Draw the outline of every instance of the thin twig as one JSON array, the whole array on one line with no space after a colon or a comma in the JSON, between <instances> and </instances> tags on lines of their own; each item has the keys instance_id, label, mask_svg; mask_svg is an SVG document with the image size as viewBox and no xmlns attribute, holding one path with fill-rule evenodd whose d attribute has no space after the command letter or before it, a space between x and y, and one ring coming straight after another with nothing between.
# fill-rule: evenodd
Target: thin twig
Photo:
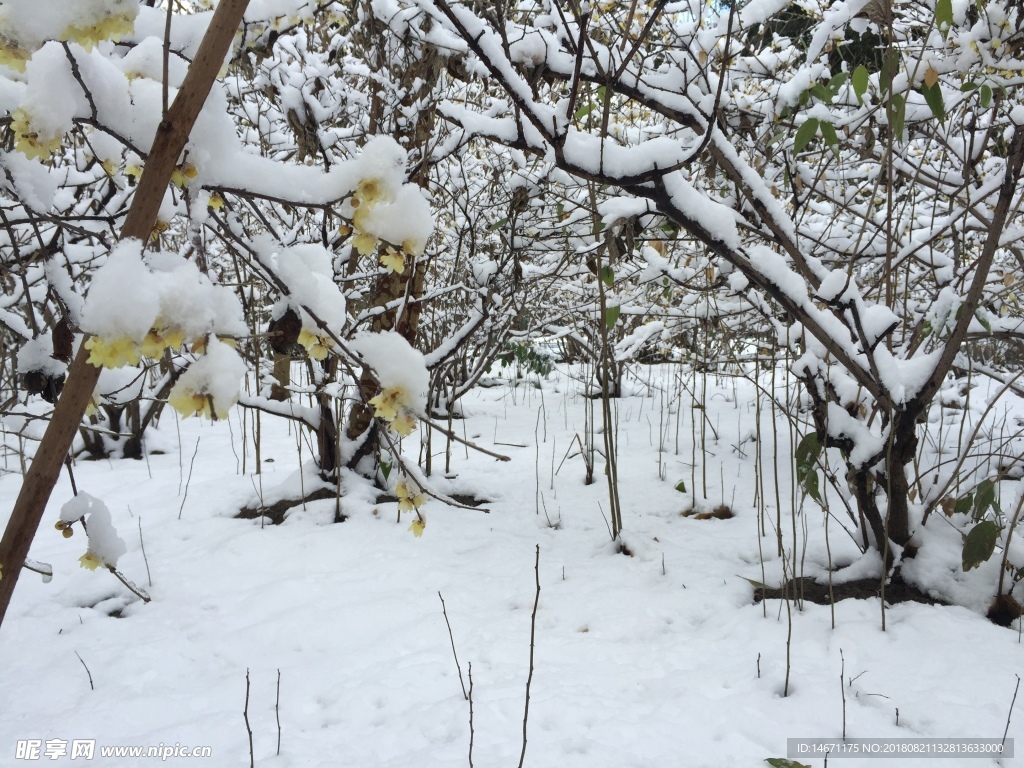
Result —
<instances>
[{"instance_id":1,"label":"thin twig","mask_svg":"<svg viewBox=\"0 0 1024 768\"><path fill-rule=\"evenodd\" d=\"M107 565L108 570L127 588L146 603L151 602L151 597L142 589L129 580L114 567L109 565Z\"/></svg>"},{"instance_id":2,"label":"thin twig","mask_svg":"<svg viewBox=\"0 0 1024 768\"><path fill-rule=\"evenodd\" d=\"M179 511L178 519L180 520L182 516L184 506L186 502L195 459L198 452L198 449L201 438L200 436L197 440L192 458L190 462L190 469L187 481L186 480L184 495Z\"/></svg>"},{"instance_id":3,"label":"thin twig","mask_svg":"<svg viewBox=\"0 0 1024 768\"><path fill-rule=\"evenodd\" d=\"M140 540L140 546L146 568L148 584L151 589L153 585L152 581L150 568L148 562L148 558L145 552L141 524L141 514L138 520L138 524Z\"/></svg>"},{"instance_id":4,"label":"thin twig","mask_svg":"<svg viewBox=\"0 0 1024 768\"><path fill-rule=\"evenodd\" d=\"M245 703L243 713L244 721L248 736L250 756L250 768L254 768L254 760L253 733L250 726L248 714L248 709L250 690L250 679L249 670L247 667L246 674L246 686Z\"/></svg>"},{"instance_id":5,"label":"thin twig","mask_svg":"<svg viewBox=\"0 0 1024 768\"><path fill-rule=\"evenodd\" d=\"M471 667L471 661L468 665L469 688L467 697L469 704L469 722L470 730L469 753L469 768L473 768L473 761L472 756L474 740L474 726L473 703L472 693L473 691L473 685Z\"/></svg>"},{"instance_id":6,"label":"thin twig","mask_svg":"<svg viewBox=\"0 0 1024 768\"><path fill-rule=\"evenodd\" d=\"M95 690L94 685L93 679L90 671L88 667L80 655L75 650L75 654L85 669L87 673L90 685L90 690ZM1018 679L1018 685L1019 683L1019 677Z\"/></svg>"},{"instance_id":7,"label":"thin twig","mask_svg":"<svg viewBox=\"0 0 1024 768\"><path fill-rule=\"evenodd\" d=\"M279 668L277 671L277 681L275 707L275 713L277 725L277 746L276 753L278 757L280 755L281 735L281 727L279 710L280 700L280 689L281 673Z\"/></svg>"},{"instance_id":8,"label":"thin twig","mask_svg":"<svg viewBox=\"0 0 1024 768\"><path fill-rule=\"evenodd\" d=\"M523 743L518 768L522 768L525 757L527 742L527 728L531 686L534 668L534 658L536 619L539 602L540 591L539 568L539 543L535 548L535 578L536 584L535 601L531 617L531 626L529 670L526 688L523 722Z\"/></svg>"},{"instance_id":9,"label":"thin twig","mask_svg":"<svg viewBox=\"0 0 1024 768\"><path fill-rule=\"evenodd\" d=\"M468 700L469 698L461 673L461 667L458 661L453 635L449 620L447 616L446 609L442 594L439 590L438 593L439 597L442 604L442 608L449 634L452 649L459 676L460 683L464 695L464 699Z\"/></svg>"},{"instance_id":10,"label":"thin twig","mask_svg":"<svg viewBox=\"0 0 1024 768\"><path fill-rule=\"evenodd\" d=\"M1001 744L1001 748L1005 744L1010 724L1013 709L1021 681L1020 675L1015 675L1017 679L1015 690L1008 713L1006 726Z\"/></svg>"}]
</instances>

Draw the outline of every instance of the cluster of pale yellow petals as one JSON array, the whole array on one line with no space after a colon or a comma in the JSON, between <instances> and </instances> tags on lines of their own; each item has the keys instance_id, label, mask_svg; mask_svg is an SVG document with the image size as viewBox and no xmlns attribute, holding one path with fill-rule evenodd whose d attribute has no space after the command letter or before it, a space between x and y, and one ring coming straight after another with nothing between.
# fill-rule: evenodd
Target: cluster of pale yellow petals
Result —
<instances>
[{"instance_id":1,"label":"cluster of pale yellow petals","mask_svg":"<svg viewBox=\"0 0 1024 768\"><path fill-rule=\"evenodd\" d=\"M383 197L384 192L383 187L378 179L364 179L358 186L356 191L351 198L350 203L355 212L353 216L353 224L358 232L353 240L353 247L362 255L369 255L375 253L379 242L377 237L366 231L366 220L373 208Z\"/></svg>"},{"instance_id":2,"label":"cluster of pale yellow petals","mask_svg":"<svg viewBox=\"0 0 1024 768\"><path fill-rule=\"evenodd\" d=\"M416 427L416 416L409 407L409 397L407 392L398 386L384 390L378 395L369 401L369 405L373 406L375 410L375 416L383 419L388 422L390 427L403 437L408 436Z\"/></svg>"},{"instance_id":3,"label":"cluster of pale yellow petals","mask_svg":"<svg viewBox=\"0 0 1024 768\"><path fill-rule=\"evenodd\" d=\"M403 274L406 266L404 253L394 250L390 245L380 259L382 265L389 273Z\"/></svg>"},{"instance_id":4,"label":"cluster of pale yellow petals","mask_svg":"<svg viewBox=\"0 0 1024 768\"><path fill-rule=\"evenodd\" d=\"M408 528L417 538L422 536L427 522L418 509L426 502L427 496L418 489L413 490L406 481L401 481L396 484L395 491L398 498L399 512L415 511L416 517Z\"/></svg>"},{"instance_id":5,"label":"cluster of pale yellow petals","mask_svg":"<svg viewBox=\"0 0 1024 768\"><path fill-rule=\"evenodd\" d=\"M38 130L33 128L31 115L23 109L18 108L12 113L10 127L15 136L15 149L30 159L48 159L59 147L63 137L63 133L48 136L42 135Z\"/></svg>"},{"instance_id":6,"label":"cluster of pale yellow petals","mask_svg":"<svg viewBox=\"0 0 1024 768\"><path fill-rule=\"evenodd\" d=\"M91 570L95 570L101 565L105 566L106 565L100 557L93 553L88 551L78 559L81 567Z\"/></svg>"},{"instance_id":7,"label":"cluster of pale yellow petals","mask_svg":"<svg viewBox=\"0 0 1024 768\"><path fill-rule=\"evenodd\" d=\"M190 180L194 179L197 175L198 171L194 165L188 162L184 162L181 166L177 167L172 171L170 179L171 184L180 189L183 189L188 186Z\"/></svg>"},{"instance_id":8,"label":"cluster of pale yellow petals","mask_svg":"<svg viewBox=\"0 0 1024 768\"><path fill-rule=\"evenodd\" d=\"M176 386L172 389L167 401L169 405L185 418L195 415L199 415L211 419L226 419L230 411L216 404L211 396L206 393L187 386Z\"/></svg>"},{"instance_id":9,"label":"cluster of pale yellow petals","mask_svg":"<svg viewBox=\"0 0 1024 768\"><path fill-rule=\"evenodd\" d=\"M0 34L0 65L8 67L19 72L24 72L27 62L31 57L33 52L20 46L19 44L2 34Z\"/></svg>"},{"instance_id":10,"label":"cluster of pale yellow petals","mask_svg":"<svg viewBox=\"0 0 1024 768\"><path fill-rule=\"evenodd\" d=\"M142 357L156 358L161 356L166 348L178 349L184 342L184 331L174 326L163 326L151 329L141 343L127 336L109 339L98 336L92 336L85 341L85 348L90 351L88 362L96 367L103 367L114 369L129 365L137 365Z\"/></svg>"},{"instance_id":11,"label":"cluster of pale yellow petals","mask_svg":"<svg viewBox=\"0 0 1024 768\"><path fill-rule=\"evenodd\" d=\"M70 25L63 33L59 39L66 41L79 43L85 49L91 51L98 42L105 40L119 42L124 36L132 34L134 30L134 17L127 14L116 14L108 17L94 24L85 26Z\"/></svg>"},{"instance_id":12,"label":"cluster of pale yellow petals","mask_svg":"<svg viewBox=\"0 0 1024 768\"><path fill-rule=\"evenodd\" d=\"M318 335L303 327L296 341L306 349L307 355L312 359L321 361L326 359L331 349L331 343L329 339Z\"/></svg>"}]
</instances>

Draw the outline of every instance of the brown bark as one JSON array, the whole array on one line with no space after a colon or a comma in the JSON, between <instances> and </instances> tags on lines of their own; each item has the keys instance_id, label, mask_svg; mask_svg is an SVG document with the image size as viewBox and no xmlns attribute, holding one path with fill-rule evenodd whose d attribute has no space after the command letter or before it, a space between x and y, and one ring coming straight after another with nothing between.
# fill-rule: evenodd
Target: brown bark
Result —
<instances>
[{"instance_id":1,"label":"brown bark","mask_svg":"<svg viewBox=\"0 0 1024 768\"><path fill-rule=\"evenodd\" d=\"M227 53L249 0L221 0L179 92L160 124L137 189L120 234L120 239L134 238L147 243L172 172ZM71 365L66 385L56 405L50 422L27 473L0 545L0 625L5 616L19 576L53 488L96 385L100 369L88 363L89 352L83 345Z\"/></svg>"}]
</instances>

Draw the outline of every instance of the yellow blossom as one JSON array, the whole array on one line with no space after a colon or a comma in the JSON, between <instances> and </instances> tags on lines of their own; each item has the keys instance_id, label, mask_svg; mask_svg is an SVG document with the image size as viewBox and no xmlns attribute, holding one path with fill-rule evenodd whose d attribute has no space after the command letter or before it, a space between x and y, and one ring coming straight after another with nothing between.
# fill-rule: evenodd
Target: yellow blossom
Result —
<instances>
[{"instance_id":1,"label":"yellow blossom","mask_svg":"<svg viewBox=\"0 0 1024 768\"><path fill-rule=\"evenodd\" d=\"M395 492L398 498L399 511L415 511L425 503L427 497L424 493L412 491L406 481L401 481L396 484Z\"/></svg>"},{"instance_id":2,"label":"yellow blossom","mask_svg":"<svg viewBox=\"0 0 1024 768\"><path fill-rule=\"evenodd\" d=\"M207 336L204 335L196 338L192 344L191 349L193 353L198 355L205 354L207 345ZM235 339L228 337L217 337L217 340L226 345L234 349L237 349L237 342Z\"/></svg>"},{"instance_id":3,"label":"yellow blossom","mask_svg":"<svg viewBox=\"0 0 1024 768\"><path fill-rule=\"evenodd\" d=\"M126 167L125 172L126 176L133 182L137 181L141 177L142 171L142 167L137 164L131 164Z\"/></svg>"},{"instance_id":4,"label":"yellow blossom","mask_svg":"<svg viewBox=\"0 0 1024 768\"><path fill-rule=\"evenodd\" d=\"M158 219L155 223L150 235L151 242L155 243L159 241L160 235L168 230L170 226L169 222L163 221Z\"/></svg>"},{"instance_id":5,"label":"yellow blossom","mask_svg":"<svg viewBox=\"0 0 1024 768\"><path fill-rule=\"evenodd\" d=\"M412 532L416 538L422 537L425 527L425 519L421 517L416 517L412 522L408 529L408 530Z\"/></svg>"},{"instance_id":6,"label":"yellow blossom","mask_svg":"<svg viewBox=\"0 0 1024 768\"><path fill-rule=\"evenodd\" d=\"M409 239L403 240L401 247L403 252L407 253L414 256L418 256L422 255L425 246L417 240Z\"/></svg>"},{"instance_id":7,"label":"yellow blossom","mask_svg":"<svg viewBox=\"0 0 1024 768\"><path fill-rule=\"evenodd\" d=\"M353 240L353 245L358 252L362 255L368 255L372 254L376 251L378 243L378 239L371 234L364 232L360 232Z\"/></svg>"},{"instance_id":8,"label":"yellow blossom","mask_svg":"<svg viewBox=\"0 0 1024 768\"><path fill-rule=\"evenodd\" d=\"M390 425L397 433L403 437L408 436L412 431L416 429L416 417L410 410L402 410L395 418L391 420Z\"/></svg>"},{"instance_id":9,"label":"yellow blossom","mask_svg":"<svg viewBox=\"0 0 1024 768\"><path fill-rule=\"evenodd\" d=\"M404 254L388 247L385 253L381 256L380 261L387 271L391 273L403 274L405 270L405 261Z\"/></svg>"},{"instance_id":10,"label":"yellow blossom","mask_svg":"<svg viewBox=\"0 0 1024 768\"><path fill-rule=\"evenodd\" d=\"M184 342L184 330L174 326L168 326L158 329L152 328L143 341L141 347L141 352L143 356L151 358L161 357L165 348L178 349Z\"/></svg>"},{"instance_id":11,"label":"yellow blossom","mask_svg":"<svg viewBox=\"0 0 1024 768\"><path fill-rule=\"evenodd\" d=\"M182 386L180 381L172 390L167 400L168 404L186 418L195 415L200 415L212 419L225 419L228 415L228 410L218 406L209 395L204 392L198 391L188 386Z\"/></svg>"},{"instance_id":12,"label":"yellow blossom","mask_svg":"<svg viewBox=\"0 0 1024 768\"><path fill-rule=\"evenodd\" d=\"M4 35L0 34L0 65L6 66L18 72L24 72L27 61L32 57L32 52L22 47L12 40Z\"/></svg>"},{"instance_id":13,"label":"yellow blossom","mask_svg":"<svg viewBox=\"0 0 1024 768\"><path fill-rule=\"evenodd\" d=\"M15 149L30 159L46 159L58 149L64 136L60 133L49 136L42 135L33 128L31 115L23 109L18 108L11 114L10 130L15 134Z\"/></svg>"},{"instance_id":14,"label":"yellow blossom","mask_svg":"<svg viewBox=\"0 0 1024 768\"><path fill-rule=\"evenodd\" d=\"M216 193L211 194L207 203L208 207L215 210L223 208L224 202L223 197Z\"/></svg>"},{"instance_id":15,"label":"yellow blossom","mask_svg":"<svg viewBox=\"0 0 1024 768\"><path fill-rule=\"evenodd\" d=\"M104 367L112 369L120 368L125 365L137 365L140 359L140 349L138 343L127 336L109 340L97 336L93 336L85 341L85 348L90 351L88 362L96 367Z\"/></svg>"},{"instance_id":16,"label":"yellow blossom","mask_svg":"<svg viewBox=\"0 0 1024 768\"><path fill-rule=\"evenodd\" d=\"M357 208L353 216L353 223L356 229L365 232L368 228L368 219L371 213L371 208L368 206L363 206L358 208Z\"/></svg>"},{"instance_id":17,"label":"yellow blossom","mask_svg":"<svg viewBox=\"0 0 1024 768\"><path fill-rule=\"evenodd\" d=\"M340 224L338 228L338 232L339 236L343 237L347 236L351 234L351 230L348 226L344 224Z\"/></svg>"},{"instance_id":18,"label":"yellow blossom","mask_svg":"<svg viewBox=\"0 0 1024 768\"><path fill-rule=\"evenodd\" d=\"M353 196L352 203L353 207L371 207L382 199L384 194L384 190L383 186L379 180L375 178L365 179L359 184L356 192Z\"/></svg>"},{"instance_id":19,"label":"yellow blossom","mask_svg":"<svg viewBox=\"0 0 1024 768\"><path fill-rule=\"evenodd\" d=\"M101 558L91 552L87 551L79 560L81 567L91 570L95 570L100 566L104 564Z\"/></svg>"},{"instance_id":20,"label":"yellow blossom","mask_svg":"<svg viewBox=\"0 0 1024 768\"><path fill-rule=\"evenodd\" d=\"M304 347L309 357L316 360L322 360L326 359L330 350L330 342L325 338L315 334L304 328L301 331L297 339L298 343Z\"/></svg>"},{"instance_id":21,"label":"yellow blossom","mask_svg":"<svg viewBox=\"0 0 1024 768\"><path fill-rule=\"evenodd\" d=\"M171 174L170 180L171 184L181 189L187 187L190 180L195 178L198 174L198 170L190 163L186 162L181 166L174 169Z\"/></svg>"},{"instance_id":22,"label":"yellow blossom","mask_svg":"<svg viewBox=\"0 0 1024 768\"><path fill-rule=\"evenodd\" d=\"M402 410L408 406L408 396L406 392L400 388L396 387L383 390L380 394L370 400L368 404L375 408L375 416L390 422L394 420Z\"/></svg>"},{"instance_id":23,"label":"yellow blossom","mask_svg":"<svg viewBox=\"0 0 1024 768\"><path fill-rule=\"evenodd\" d=\"M110 16L94 24L87 26L69 25L60 37L61 40L77 42L87 50L91 50L99 42L107 39L117 42L134 31L134 15L120 14Z\"/></svg>"}]
</instances>

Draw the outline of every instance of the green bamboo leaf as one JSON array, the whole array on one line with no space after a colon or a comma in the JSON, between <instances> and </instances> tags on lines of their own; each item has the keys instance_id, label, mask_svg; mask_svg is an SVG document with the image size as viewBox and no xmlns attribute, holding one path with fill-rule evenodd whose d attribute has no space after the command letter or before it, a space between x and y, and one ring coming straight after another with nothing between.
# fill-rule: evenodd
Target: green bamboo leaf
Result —
<instances>
[{"instance_id":1,"label":"green bamboo leaf","mask_svg":"<svg viewBox=\"0 0 1024 768\"><path fill-rule=\"evenodd\" d=\"M978 566L989 559L993 553L1000 534L998 525L993 521L985 521L975 526L968 534L964 541L962 553L962 568L966 572Z\"/></svg>"},{"instance_id":2,"label":"green bamboo leaf","mask_svg":"<svg viewBox=\"0 0 1024 768\"><path fill-rule=\"evenodd\" d=\"M810 768L810 766L791 760L783 758L768 758L764 761L774 768Z\"/></svg>"},{"instance_id":3,"label":"green bamboo leaf","mask_svg":"<svg viewBox=\"0 0 1024 768\"><path fill-rule=\"evenodd\" d=\"M816 433L810 432L802 439L795 452L796 471L798 483L810 497L820 504L821 498L818 474L816 470L816 464L821 452L821 447Z\"/></svg>"},{"instance_id":4,"label":"green bamboo leaf","mask_svg":"<svg viewBox=\"0 0 1024 768\"><path fill-rule=\"evenodd\" d=\"M602 266L601 273L601 279L607 286L611 287L613 283L614 279L614 272L611 266Z\"/></svg>"},{"instance_id":5,"label":"green bamboo leaf","mask_svg":"<svg viewBox=\"0 0 1024 768\"><path fill-rule=\"evenodd\" d=\"M945 116L944 102L940 85L936 83L931 86L923 86L921 91L933 114L940 122L944 122Z\"/></svg>"},{"instance_id":6,"label":"green bamboo leaf","mask_svg":"<svg viewBox=\"0 0 1024 768\"><path fill-rule=\"evenodd\" d=\"M840 72L831 78L827 86L827 89L831 94L834 99L839 90L846 81L848 76L846 72Z\"/></svg>"},{"instance_id":7,"label":"green bamboo leaf","mask_svg":"<svg viewBox=\"0 0 1024 768\"><path fill-rule=\"evenodd\" d=\"M953 23L953 9L951 0L937 0L935 10L935 21L940 30L945 33Z\"/></svg>"},{"instance_id":8,"label":"green bamboo leaf","mask_svg":"<svg viewBox=\"0 0 1024 768\"><path fill-rule=\"evenodd\" d=\"M609 328L613 327L619 318L621 310L621 306L613 306L606 309L605 322Z\"/></svg>"},{"instance_id":9,"label":"green bamboo leaf","mask_svg":"<svg viewBox=\"0 0 1024 768\"><path fill-rule=\"evenodd\" d=\"M968 81L960 86L960 92L969 92L977 89L981 86L979 83L972 81Z\"/></svg>"},{"instance_id":10,"label":"green bamboo leaf","mask_svg":"<svg viewBox=\"0 0 1024 768\"><path fill-rule=\"evenodd\" d=\"M798 152L802 151L818 132L819 126L819 120L815 118L808 118L800 127L797 131L794 141L794 151Z\"/></svg>"},{"instance_id":11,"label":"green bamboo leaf","mask_svg":"<svg viewBox=\"0 0 1024 768\"><path fill-rule=\"evenodd\" d=\"M867 69L864 65L860 65L853 71L852 82L853 88L859 103L863 104L863 97L867 92L869 81L869 73Z\"/></svg>"},{"instance_id":12,"label":"green bamboo leaf","mask_svg":"<svg viewBox=\"0 0 1024 768\"><path fill-rule=\"evenodd\" d=\"M904 130L906 113L906 103L904 97L895 93L892 97L892 112L893 120L892 129L894 141L898 142L902 140Z\"/></svg>"},{"instance_id":13,"label":"green bamboo leaf","mask_svg":"<svg viewBox=\"0 0 1024 768\"><path fill-rule=\"evenodd\" d=\"M992 96L992 90L990 86L986 85L982 85L980 91L980 103L983 108L988 108L991 102Z\"/></svg>"},{"instance_id":14,"label":"green bamboo leaf","mask_svg":"<svg viewBox=\"0 0 1024 768\"><path fill-rule=\"evenodd\" d=\"M593 110L595 105L592 103L588 103L578 108L574 114L574 118L578 120L584 117L589 114Z\"/></svg>"},{"instance_id":15,"label":"green bamboo leaf","mask_svg":"<svg viewBox=\"0 0 1024 768\"><path fill-rule=\"evenodd\" d=\"M996 500L996 493L995 482L991 479L985 479L977 486L975 495L973 516L975 520L980 520L984 517L988 510L993 508L999 510Z\"/></svg>"},{"instance_id":16,"label":"green bamboo leaf","mask_svg":"<svg viewBox=\"0 0 1024 768\"><path fill-rule=\"evenodd\" d=\"M825 142L829 147L838 152L838 136L835 128L831 123L821 122L820 125L820 131Z\"/></svg>"}]
</instances>

